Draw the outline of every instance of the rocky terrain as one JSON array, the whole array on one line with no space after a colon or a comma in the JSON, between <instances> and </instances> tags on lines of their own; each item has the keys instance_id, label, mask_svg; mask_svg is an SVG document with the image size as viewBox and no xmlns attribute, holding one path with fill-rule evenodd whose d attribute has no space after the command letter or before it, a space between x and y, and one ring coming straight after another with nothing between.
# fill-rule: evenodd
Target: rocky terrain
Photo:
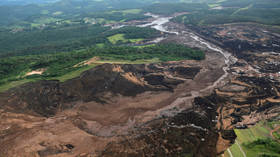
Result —
<instances>
[{"instance_id":1,"label":"rocky terrain","mask_svg":"<svg viewBox=\"0 0 280 157\"><path fill-rule=\"evenodd\" d=\"M236 24L223 26L211 26L211 29L187 28L179 24L167 23L166 27L170 30L177 33L171 33L161 42L175 42L204 50L206 54L206 59L202 61L191 60L161 63L135 65L103 64L83 73L78 77L65 82L53 81L43 81L25 84L0 94L0 156L53 157L74 156L72 157L87 156L91 157L98 156L165 156L169 157L180 156L213 157L223 153L234 141L236 137L233 129L249 127L262 119L271 119L279 116L280 110L279 50L277 46L279 42L279 34L256 26L249 30L247 25ZM254 36L256 31L260 32L260 28L262 33Z\"/></svg>"}]
</instances>

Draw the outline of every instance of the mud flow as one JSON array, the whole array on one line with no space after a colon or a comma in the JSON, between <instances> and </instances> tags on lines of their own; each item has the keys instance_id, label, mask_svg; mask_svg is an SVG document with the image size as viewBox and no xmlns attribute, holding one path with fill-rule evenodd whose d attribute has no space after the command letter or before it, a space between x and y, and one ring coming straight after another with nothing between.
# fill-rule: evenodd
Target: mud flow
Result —
<instances>
[{"instance_id":1,"label":"mud flow","mask_svg":"<svg viewBox=\"0 0 280 157\"><path fill-rule=\"evenodd\" d=\"M247 128L264 119L270 119L279 116L280 107L280 75L279 34L262 26L251 24L238 24L220 25L193 28L170 22L170 17L151 15L151 20L117 24L113 27L120 27L124 25L135 25L143 27L152 27L164 32L160 40L156 39L151 42L174 42L194 48L203 50L206 54L206 59L201 61L190 60L148 64L131 65L123 64L103 64L83 73L78 77L64 82L54 81L41 81L22 85L0 94L0 156L7 157L25 156L32 157L89 157L104 156L112 157L163 156L170 157L181 156L214 157L224 152L235 140L234 128Z\"/></svg>"}]
</instances>

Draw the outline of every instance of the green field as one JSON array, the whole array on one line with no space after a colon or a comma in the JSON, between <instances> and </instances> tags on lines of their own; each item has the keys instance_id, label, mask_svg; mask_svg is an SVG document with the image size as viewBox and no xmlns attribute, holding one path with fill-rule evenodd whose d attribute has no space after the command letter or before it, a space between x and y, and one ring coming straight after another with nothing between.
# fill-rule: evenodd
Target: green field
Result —
<instances>
[{"instance_id":1,"label":"green field","mask_svg":"<svg viewBox=\"0 0 280 157\"><path fill-rule=\"evenodd\" d=\"M231 152L233 157L244 157L242 156L251 157L265 157L265 155L273 157L280 157L280 143L273 139L275 137L271 137L270 132L272 129L280 125L279 121L275 121L271 122L264 121L259 123L252 127L247 129L235 129L235 134L236 132L237 138L235 144L230 147L228 151L225 152L225 157L230 157L229 151ZM244 151L245 155L243 153Z\"/></svg>"},{"instance_id":2,"label":"green field","mask_svg":"<svg viewBox=\"0 0 280 157\"><path fill-rule=\"evenodd\" d=\"M118 34L108 37L108 40L113 44L118 44L116 43L120 41L123 42L127 42L127 39L124 38L124 34Z\"/></svg>"},{"instance_id":3,"label":"green field","mask_svg":"<svg viewBox=\"0 0 280 157\"><path fill-rule=\"evenodd\" d=\"M21 80L9 82L3 85L0 85L0 92L2 92L14 87L21 85L25 83L32 82L32 81L36 81L36 79L23 79Z\"/></svg>"},{"instance_id":4,"label":"green field","mask_svg":"<svg viewBox=\"0 0 280 157\"><path fill-rule=\"evenodd\" d=\"M108 37L108 39L110 42L111 43L115 45L115 44L120 43L126 43L130 42L131 43L138 42L143 40L145 40L140 38L138 39L127 39L125 38L125 34L118 34Z\"/></svg>"},{"instance_id":5,"label":"green field","mask_svg":"<svg viewBox=\"0 0 280 157\"><path fill-rule=\"evenodd\" d=\"M81 68L77 70L75 70L64 75L52 78L49 79L55 79L60 81L63 82L76 77L80 76L81 73L92 68L93 68L99 64L91 64L93 65L84 66Z\"/></svg>"}]
</instances>

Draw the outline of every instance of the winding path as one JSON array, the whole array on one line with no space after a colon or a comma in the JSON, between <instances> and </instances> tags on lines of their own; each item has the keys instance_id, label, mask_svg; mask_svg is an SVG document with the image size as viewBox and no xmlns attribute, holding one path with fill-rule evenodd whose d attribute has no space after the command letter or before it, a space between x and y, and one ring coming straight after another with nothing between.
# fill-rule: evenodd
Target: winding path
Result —
<instances>
[{"instance_id":1,"label":"winding path","mask_svg":"<svg viewBox=\"0 0 280 157\"><path fill-rule=\"evenodd\" d=\"M279 141L280 143L280 140L275 138L273 134L273 133L278 131L279 129L280 131L280 126L277 127L270 131L270 136L274 139Z\"/></svg>"},{"instance_id":2,"label":"winding path","mask_svg":"<svg viewBox=\"0 0 280 157\"><path fill-rule=\"evenodd\" d=\"M230 149L228 147L227 152L229 153L230 157L233 157L233 155Z\"/></svg>"},{"instance_id":3,"label":"winding path","mask_svg":"<svg viewBox=\"0 0 280 157\"><path fill-rule=\"evenodd\" d=\"M237 139L236 142L236 143L243 155L243 157L247 157L246 154L240 145Z\"/></svg>"}]
</instances>

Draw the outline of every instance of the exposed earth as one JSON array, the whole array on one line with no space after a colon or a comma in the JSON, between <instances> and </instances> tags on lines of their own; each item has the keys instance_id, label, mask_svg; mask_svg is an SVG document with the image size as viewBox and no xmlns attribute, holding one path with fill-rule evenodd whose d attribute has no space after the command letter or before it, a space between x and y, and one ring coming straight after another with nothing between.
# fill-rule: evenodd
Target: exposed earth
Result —
<instances>
[{"instance_id":1,"label":"exposed earth","mask_svg":"<svg viewBox=\"0 0 280 157\"><path fill-rule=\"evenodd\" d=\"M174 42L204 50L206 54L206 59L202 61L191 60L149 64L132 65L124 64L103 64L85 72L79 77L64 82L54 81L41 81L22 85L0 94L0 156L43 157L114 156L118 157L129 156L184 156L213 157L223 153L234 141L236 137L233 129L249 127L264 119L270 119L279 116L280 110L280 62L279 34L262 26L247 24L234 24L223 26L218 25L207 28L193 28L169 22L170 17L156 17L148 20L139 22L158 29L166 33L160 42ZM157 20L161 22L149 25L149 23Z\"/></svg>"}]
</instances>

